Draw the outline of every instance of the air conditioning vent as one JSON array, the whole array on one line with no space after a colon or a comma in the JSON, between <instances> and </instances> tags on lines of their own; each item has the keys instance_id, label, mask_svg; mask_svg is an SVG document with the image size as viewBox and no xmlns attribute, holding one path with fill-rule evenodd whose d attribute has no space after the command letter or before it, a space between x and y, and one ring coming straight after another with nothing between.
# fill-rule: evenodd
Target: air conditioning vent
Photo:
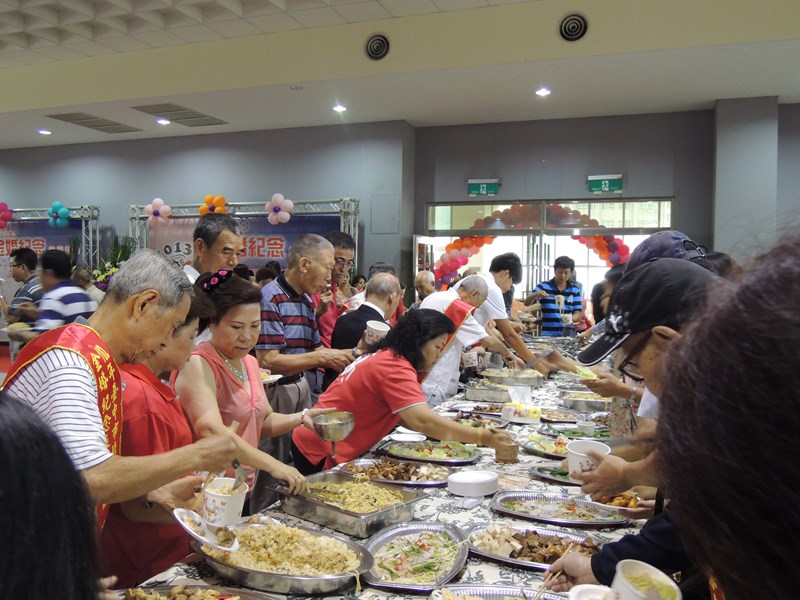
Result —
<instances>
[{"instance_id":1,"label":"air conditioning vent","mask_svg":"<svg viewBox=\"0 0 800 600\"><path fill-rule=\"evenodd\" d=\"M66 114L46 115L50 118L110 134L127 133L141 131L140 129L122 124L111 120L84 113L64 113Z\"/></svg>"},{"instance_id":2,"label":"air conditioning vent","mask_svg":"<svg viewBox=\"0 0 800 600\"><path fill-rule=\"evenodd\" d=\"M228 124L225 121L176 104L167 103L161 104L138 106L131 107L137 110L154 116L167 119L173 123L189 127L201 127Z\"/></svg>"},{"instance_id":3,"label":"air conditioning vent","mask_svg":"<svg viewBox=\"0 0 800 600\"><path fill-rule=\"evenodd\" d=\"M560 35L565 41L572 42L578 41L584 37L588 30L588 23L585 17L579 14L569 14L561 21L560 28Z\"/></svg>"},{"instance_id":4,"label":"air conditioning vent","mask_svg":"<svg viewBox=\"0 0 800 600\"><path fill-rule=\"evenodd\" d=\"M389 54L390 44L388 38L381 34L377 34L370 37L367 41L365 50L368 57L373 60L381 60Z\"/></svg>"}]
</instances>

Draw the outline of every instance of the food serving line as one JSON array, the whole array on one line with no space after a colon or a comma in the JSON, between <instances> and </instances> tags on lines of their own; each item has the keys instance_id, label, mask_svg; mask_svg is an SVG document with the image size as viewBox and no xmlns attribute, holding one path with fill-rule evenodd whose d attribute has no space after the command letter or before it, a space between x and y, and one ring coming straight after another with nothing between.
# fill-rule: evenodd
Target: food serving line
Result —
<instances>
[{"instance_id":1,"label":"food serving line","mask_svg":"<svg viewBox=\"0 0 800 600\"><path fill-rule=\"evenodd\" d=\"M495 461L495 450L480 447L476 455L460 460L440 460L451 472L490 471L498 475L496 494L477 497L455 495L449 491L445 480L437 485L391 486L403 494L403 503L393 509L383 509L381 517L345 516L314 498L283 495L283 510L277 502L259 516L264 520L273 519L285 525L337 536L357 548L380 549L395 537L433 530L450 536L458 548L455 567L430 586L376 584L371 568L360 577L361 591L356 593L352 586L322 585L311 576L305 583L275 584L284 576L254 573L216 561L194 544L198 552L151 579L141 587L187 585L191 586L236 587L242 583L269 591L236 590L242 600L306 596L314 593L327 598L416 598L429 596L431 588L446 586L458 594L488 598L521 597L523 588L530 599L542 585L544 564L535 569L530 561L494 556L494 551L483 551L466 538L513 533L505 524L519 532L541 530L544 536L556 531L566 538L564 543L579 546L587 536L600 545L637 531L644 521L629 521L614 511L601 510L595 523L568 526L550 501L551 495L568 495L577 500L573 505L597 511L593 504L584 501L579 487L560 471L560 460L553 460L535 439L554 440L560 431L576 434L575 423L542 422L525 410L530 406L553 407L563 417L565 403L586 411L577 418L584 420L601 405L588 400L589 391L575 388L575 378L561 375L527 391L525 401L489 406L490 402L467 402L461 393L435 410L453 416L458 412L478 414L481 408L516 407L508 421L500 422L522 445L517 462L503 464ZM361 464L389 453L402 462L427 459L401 455L404 447L413 446L413 442L393 442L388 436L356 463ZM345 464L309 478L309 481L354 481ZM526 504L546 504L536 520L526 517ZM489 383L485 397L507 399L495 392ZM567 597L545 592L540 598L551 600ZM477 486L469 484L460 493L468 493ZM589 438L604 437L603 433L587 434ZM480 415L490 419L498 416L488 413ZM282 597L276 590L289 592Z\"/></svg>"}]
</instances>

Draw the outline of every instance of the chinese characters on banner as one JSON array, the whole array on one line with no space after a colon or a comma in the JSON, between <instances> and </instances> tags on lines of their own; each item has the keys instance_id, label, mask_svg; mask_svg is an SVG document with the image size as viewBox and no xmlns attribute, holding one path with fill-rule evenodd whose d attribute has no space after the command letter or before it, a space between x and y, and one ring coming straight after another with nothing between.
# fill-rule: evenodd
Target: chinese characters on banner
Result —
<instances>
[{"instance_id":1,"label":"chinese characters on banner","mask_svg":"<svg viewBox=\"0 0 800 600\"><path fill-rule=\"evenodd\" d=\"M321 235L340 229L340 217L336 215L319 215L301 216L295 215L289 223L274 226L268 223L266 217L244 217L238 219L243 231L244 256L241 261L254 271L263 267L266 262L274 260L279 262L282 269L286 268L288 250L294 240L303 233L317 233ZM157 250L170 257L181 265L190 264L193 259L193 232L198 220L199 219L172 219L168 226L149 228L148 247Z\"/></svg>"}]
</instances>

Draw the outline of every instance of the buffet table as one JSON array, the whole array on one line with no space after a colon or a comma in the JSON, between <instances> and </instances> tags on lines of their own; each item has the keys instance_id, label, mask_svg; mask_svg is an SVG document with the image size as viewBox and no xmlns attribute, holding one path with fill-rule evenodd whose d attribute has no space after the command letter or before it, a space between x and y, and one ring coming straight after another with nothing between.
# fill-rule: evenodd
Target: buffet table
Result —
<instances>
[{"instance_id":1,"label":"buffet table","mask_svg":"<svg viewBox=\"0 0 800 600\"><path fill-rule=\"evenodd\" d=\"M625 534L637 532L643 521L632 521L627 527L614 529L573 529L501 516L489 509L491 497L476 499L477 505L465 509L464 498L450 494L446 487L425 488L430 495L414 504L414 518L418 521L452 523L465 530L478 523L506 521L513 524L564 531L590 536L599 543L610 543ZM521 447L518 462L511 464L496 464L493 449L481 448L482 456L477 463L458 468L458 470L491 470L499 473L499 490L525 490L564 494L580 494L580 488L573 486L559 486L533 478L530 473L532 467L543 465L554 466L555 462L526 453ZM520 569L470 556L461 579L449 583L501 584L535 590L540 587L544 575L542 571ZM193 555L149 580L145 585L210 585L223 584L197 555ZM332 531L283 513L278 502L263 513L290 526L296 525ZM543 386L532 391L533 400L555 405L558 391L554 382L546 381ZM352 589L347 595L362 598L419 598L420 596L398 594L365 587L358 595ZM508 424L508 431L518 438L523 438L535 431L539 423L528 425ZM444 412L464 398L457 396L437 409ZM361 544L366 540L353 539ZM271 596L282 597L271 592Z\"/></svg>"}]
</instances>

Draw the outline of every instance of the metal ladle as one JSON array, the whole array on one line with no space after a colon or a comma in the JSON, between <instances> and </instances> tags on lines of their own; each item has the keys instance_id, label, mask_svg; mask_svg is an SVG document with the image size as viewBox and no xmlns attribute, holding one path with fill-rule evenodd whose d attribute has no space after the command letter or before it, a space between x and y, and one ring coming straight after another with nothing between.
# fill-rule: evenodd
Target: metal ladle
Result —
<instances>
[{"instance_id":1,"label":"metal ladle","mask_svg":"<svg viewBox=\"0 0 800 600\"><path fill-rule=\"evenodd\" d=\"M340 411L319 415L312 420L315 431L319 437L326 441L331 442L332 448L332 462L336 465L336 442L345 439L352 431L354 427L354 414L346 411Z\"/></svg>"}]
</instances>

